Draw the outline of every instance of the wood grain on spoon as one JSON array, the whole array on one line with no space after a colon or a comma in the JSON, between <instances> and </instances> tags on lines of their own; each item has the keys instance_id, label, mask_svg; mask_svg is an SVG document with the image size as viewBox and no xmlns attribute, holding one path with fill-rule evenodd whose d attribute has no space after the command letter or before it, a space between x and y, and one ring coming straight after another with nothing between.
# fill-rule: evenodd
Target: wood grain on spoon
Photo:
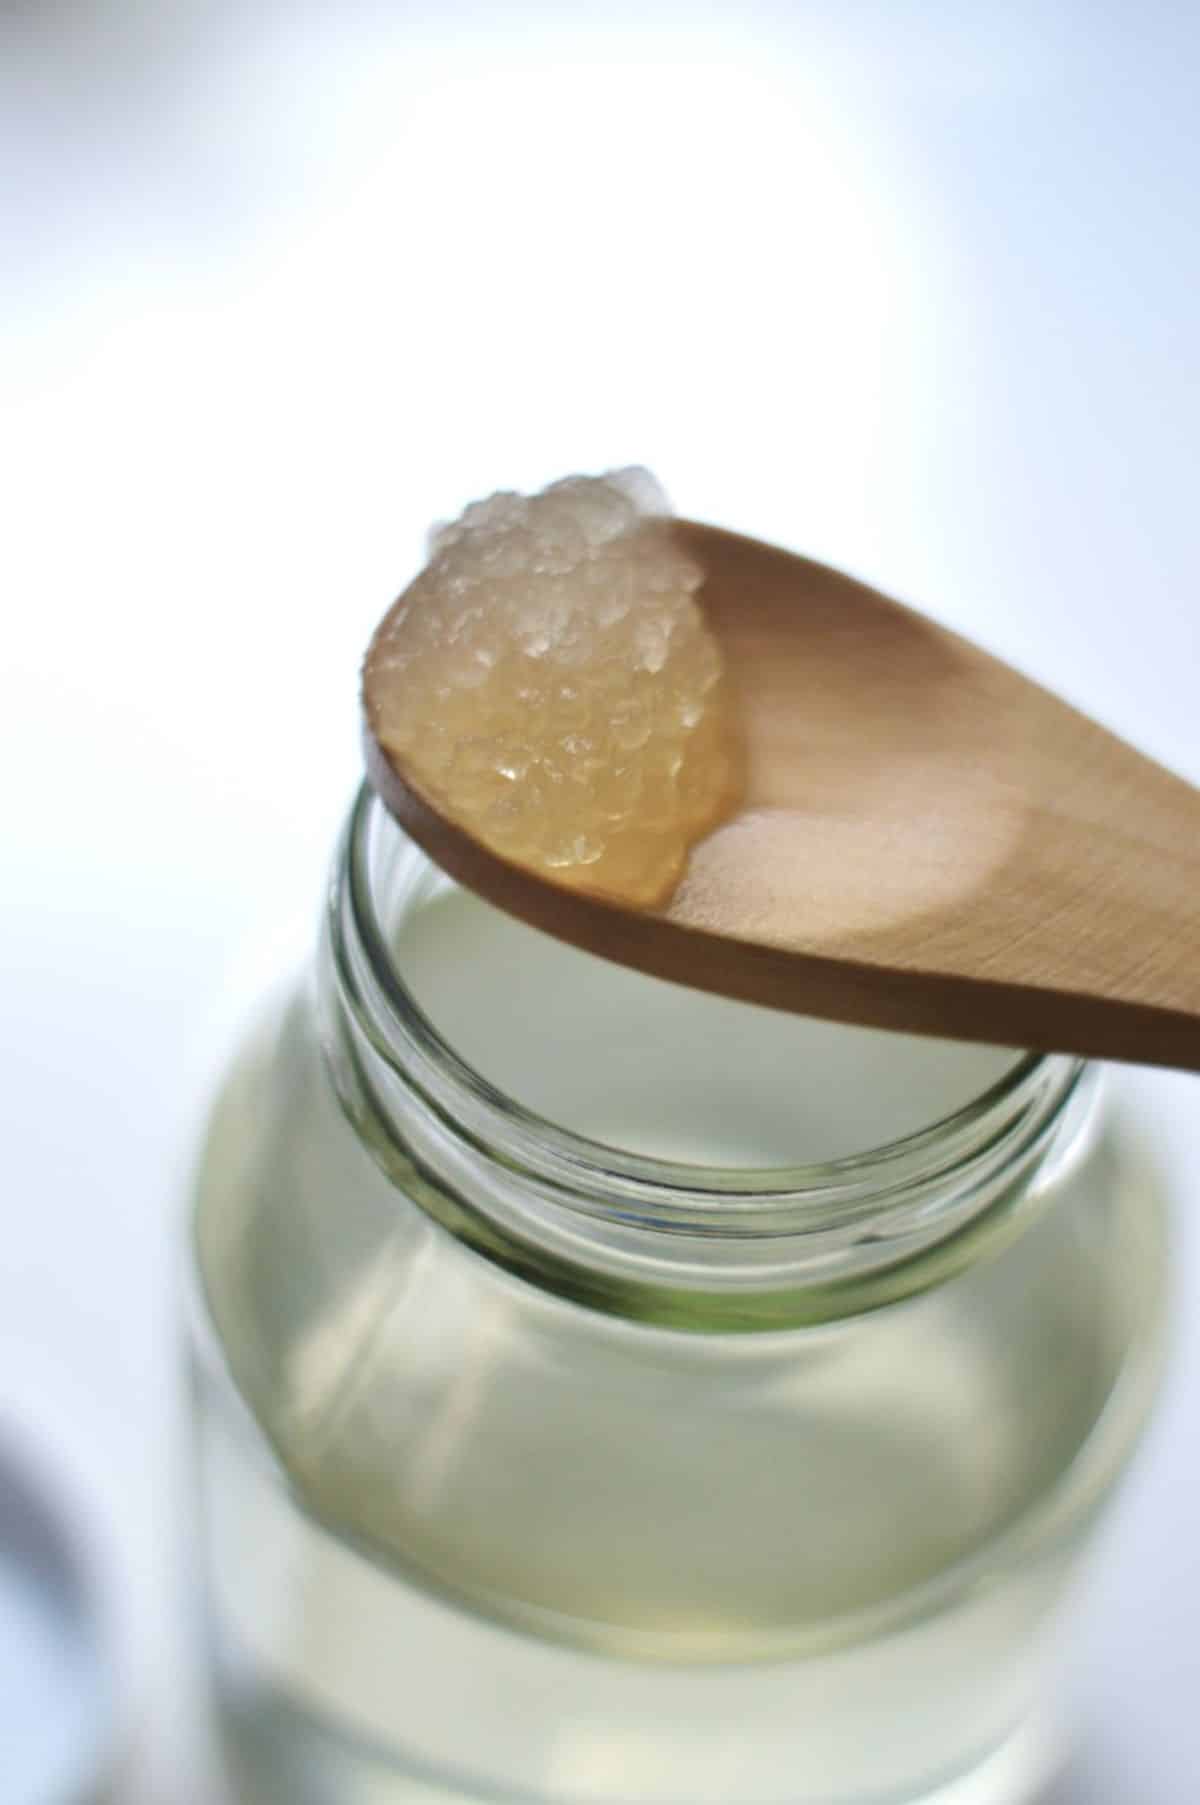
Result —
<instances>
[{"instance_id":1,"label":"wood grain on spoon","mask_svg":"<svg viewBox=\"0 0 1200 1805\"><path fill-rule=\"evenodd\" d=\"M651 912L629 910L562 888L491 853L429 805L367 733L367 769L377 791L408 832L449 874L507 911L595 954L712 992L831 1019L957 1038L1200 1070L1200 793L1009 667L931 621L836 571L766 544L683 521L676 530L707 571L700 600L725 655L744 733L745 787L739 810L694 850L685 879L668 905Z\"/></svg>"}]
</instances>

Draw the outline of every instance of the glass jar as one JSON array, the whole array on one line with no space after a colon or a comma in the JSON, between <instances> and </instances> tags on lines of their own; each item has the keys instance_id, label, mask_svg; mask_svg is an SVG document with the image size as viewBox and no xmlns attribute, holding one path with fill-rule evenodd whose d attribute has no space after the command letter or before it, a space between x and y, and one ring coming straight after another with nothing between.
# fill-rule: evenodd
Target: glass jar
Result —
<instances>
[{"instance_id":1,"label":"glass jar","mask_svg":"<svg viewBox=\"0 0 1200 1805\"><path fill-rule=\"evenodd\" d=\"M200 1168L195 1223L194 1385L217 1719L234 1797L258 1805L372 1805L499 1800L579 1805L1007 1805L1032 1797L1056 1755L1055 1682L1079 1558L1143 1427L1159 1369L1164 1311L1164 1210L1149 1171L1097 1102L1097 1074L1083 1064L839 1028L694 993L606 965L512 922L448 883L364 791L337 860L317 974L265 1005L218 1095Z\"/></svg>"}]
</instances>

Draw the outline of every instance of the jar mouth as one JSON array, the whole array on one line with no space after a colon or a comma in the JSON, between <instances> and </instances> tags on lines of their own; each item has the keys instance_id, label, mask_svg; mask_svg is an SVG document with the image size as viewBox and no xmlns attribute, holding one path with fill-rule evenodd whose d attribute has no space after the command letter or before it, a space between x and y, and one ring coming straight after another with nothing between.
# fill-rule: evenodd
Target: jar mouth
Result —
<instances>
[{"instance_id":1,"label":"jar mouth","mask_svg":"<svg viewBox=\"0 0 1200 1805\"><path fill-rule=\"evenodd\" d=\"M1004 1157L1005 1147L1036 1130L1040 1138L1057 1121L1088 1067L1086 1061L1066 1055L1014 1052L1014 1064L974 1098L936 1120L865 1151L816 1162L731 1167L712 1165L630 1151L565 1127L512 1098L463 1058L418 1002L397 963L380 907L385 887L379 865L386 856L408 861L407 882L432 888L443 875L406 837L365 783L351 812L342 869L346 877L331 898L331 943L340 982L376 1053L408 1084L416 1087L445 1123L482 1153L546 1181L577 1204L607 1215L624 1210L649 1212L659 1227L677 1217L710 1233L790 1231L870 1216L940 1177ZM347 915L361 958L352 958L346 935Z\"/></svg>"}]
</instances>

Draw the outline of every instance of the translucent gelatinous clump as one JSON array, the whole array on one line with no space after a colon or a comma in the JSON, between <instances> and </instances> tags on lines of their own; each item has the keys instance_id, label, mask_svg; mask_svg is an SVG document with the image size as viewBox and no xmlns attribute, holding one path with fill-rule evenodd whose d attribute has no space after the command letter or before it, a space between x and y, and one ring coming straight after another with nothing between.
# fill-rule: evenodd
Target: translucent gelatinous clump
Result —
<instances>
[{"instance_id":1,"label":"translucent gelatinous clump","mask_svg":"<svg viewBox=\"0 0 1200 1805\"><path fill-rule=\"evenodd\" d=\"M681 876L689 847L728 810L736 791L735 758L721 654L694 600L704 573L674 541L666 498L648 472L630 469L598 478L571 477L530 498L503 492L469 506L459 520L434 532L428 565L382 623L367 657L363 691L370 730L404 778L440 811L493 851L571 887L645 906L665 900Z\"/></svg>"}]
</instances>

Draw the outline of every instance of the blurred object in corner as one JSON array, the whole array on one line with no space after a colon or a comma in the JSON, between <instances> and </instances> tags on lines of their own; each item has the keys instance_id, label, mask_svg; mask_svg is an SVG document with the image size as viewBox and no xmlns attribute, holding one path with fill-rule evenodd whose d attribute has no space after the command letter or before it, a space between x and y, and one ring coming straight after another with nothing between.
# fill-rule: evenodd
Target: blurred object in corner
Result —
<instances>
[{"instance_id":1,"label":"blurred object in corner","mask_svg":"<svg viewBox=\"0 0 1200 1805\"><path fill-rule=\"evenodd\" d=\"M8 1419L0 1420L0 1752L4 1805L86 1805L112 1757L113 1698L101 1627L87 1561L41 1470L41 1463L32 1461Z\"/></svg>"}]
</instances>

